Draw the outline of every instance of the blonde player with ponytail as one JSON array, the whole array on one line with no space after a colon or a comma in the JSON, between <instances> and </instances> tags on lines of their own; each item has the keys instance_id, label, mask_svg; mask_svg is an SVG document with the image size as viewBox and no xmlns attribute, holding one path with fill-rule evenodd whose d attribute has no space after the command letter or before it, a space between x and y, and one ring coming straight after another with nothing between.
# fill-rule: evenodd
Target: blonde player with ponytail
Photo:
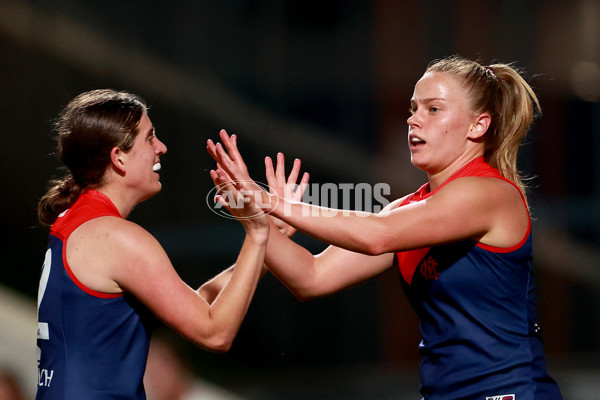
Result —
<instances>
[{"instance_id":1,"label":"blonde player with ponytail","mask_svg":"<svg viewBox=\"0 0 600 400\"><path fill-rule=\"evenodd\" d=\"M540 107L533 90L512 66L500 63L487 66L456 56L432 62L416 84L411 100L407 139L413 165L426 173L429 180L415 192L393 202L379 214L339 212L268 195L263 196L264 208L290 225L331 245L319 255L313 255L274 229L270 232L265 259L269 270L299 298L307 299L331 294L370 278L393 266L399 269L405 293L420 319L421 393L426 400L466 399L479 400L557 400L562 398L557 383L547 374L535 303L531 262L532 253L531 226L524 184L516 164L518 149ZM213 173L219 182L248 179L236 141L221 132L222 145L208 141L208 150L220 166ZM270 185L277 186L270 160L266 167Z\"/></svg>"}]
</instances>

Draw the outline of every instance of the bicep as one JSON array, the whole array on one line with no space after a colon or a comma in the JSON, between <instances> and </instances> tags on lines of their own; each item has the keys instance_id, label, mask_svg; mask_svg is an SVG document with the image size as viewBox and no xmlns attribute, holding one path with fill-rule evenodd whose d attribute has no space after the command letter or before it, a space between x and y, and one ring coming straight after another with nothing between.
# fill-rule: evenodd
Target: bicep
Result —
<instances>
[{"instance_id":1,"label":"bicep","mask_svg":"<svg viewBox=\"0 0 600 400\"><path fill-rule=\"evenodd\" d=\"M467 239L478 240L489 232L492 228L495 215L499 211L498 203L503 201L493 193L486 192L487 187L475 180L461 179L449 184L434 195L422 201L397 208L391 211L387 216L382 218L381 225L386 227L387 234L381 238L385 251L402 251L444 244Z\"/></svg>"},{"instance_id":2,"label":"bicep","mask_svg":"<svg viewBox=\"0 0 600 400\"><path fill-rule=\"evenodd\" d=\"M192 337L202 324L203 316L209 317L209 305L199 294L182 280L173 267L167 255L155 238L141 229L129 236L126 250L122 251L120 263L114 272L114 280L124 290L135 296L161 320L187 337Z\"/></svg>"}]
</instances>

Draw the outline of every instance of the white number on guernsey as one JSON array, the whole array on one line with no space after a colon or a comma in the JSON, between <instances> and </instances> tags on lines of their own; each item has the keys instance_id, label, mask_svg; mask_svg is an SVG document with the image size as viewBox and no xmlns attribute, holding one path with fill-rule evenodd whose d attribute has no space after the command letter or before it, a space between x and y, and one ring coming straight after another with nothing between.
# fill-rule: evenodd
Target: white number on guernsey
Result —
<instances>
[{"instance_id":1,"label":"white number on guernsey","mask_svg":"<svg viewBox=\"0 0 600 400\"><path fill-rule=\"evenodd\" d=\"M39 286L38 295L38 315L39 313L39 308L46 290L51 268L52 253L51 249L48 249L45 255ZM38 339L49 340L49 331L47 323L38 321L38 328L37 337ZM38 346L37 351L37 356L38 366L39 366L41 355L41 350Z\"/></svg>"},{"instance_id":2,"label":"white number on guernsey","mask_svg":"<svg viewBox=\"0 0 600 400\"><path fill-rule=\"evenodd\" d=\"M41 276L39 285L38 296L38 313L39 311L39 307L45 292L49 277L51 268L52 250L48 249L45 255L44 263L43 263Z\"/></svg>"},{"instance_id":3,"label":"white number on guernsey","mask_svg":"<svg viewBox=\"0 0 600 400\"><path fill-rule=\"evenodd\" d=\"M51 249L48 249L45 255L39 286L38 295L38 317L39 315L39 308L45 293L47 286L50 274L52 257L52 253ZM39 345L36 352L37 353L38 375L38 386L42 386L49 387L53 378L54 370L40 369L41 353ZM48 323L38 321L37 339L50 340Z\"/></svg>"}]
</instances>

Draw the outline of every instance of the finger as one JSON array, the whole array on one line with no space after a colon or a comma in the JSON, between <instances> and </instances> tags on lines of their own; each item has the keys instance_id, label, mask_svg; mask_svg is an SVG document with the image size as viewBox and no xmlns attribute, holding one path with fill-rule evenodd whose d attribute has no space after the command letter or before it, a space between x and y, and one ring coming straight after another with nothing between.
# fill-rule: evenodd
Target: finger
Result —
<instances>
[{"instance_id":1,"label":"finger","mask_svg":"<svg viewBox=\"0 0 600 400\"><path fill-rule=\"evenodd\" d=\"M252 188L252 190L263 191L263 189L259 186L246 174L240 170L232 160L228 156L220 144L216 145L218 157L219 155L220 160L217 165L217 171L223 175L225 179L229 180L237 188L242 186L239 185L244 185L247 187Z\"/></svg>"},{"instance_id":2,"label":"finger","mask_svg":"<svg viewBox=\"0 0 600 400\"><path fill-rule=\"evenodd\" d=\"M216 185L221 185L224 183L229 181L222 172L219 171L218 167L217 170L210 170L209 174L211 178Z\"/></svg>"},{"instance_id":3,"label":"finger","mask_svg":"<svg viewBox=\"0 0 600 400\"><path fill-rule=\"evenodd\" d=\"M279 188L283 188L285 184L285 157L283 153L279 152L277 155L277 162L275 174L276 175L277 183Z\"/></svg>"},{"instance_id":4,"label":"finger","mask_svg":"<svg viewBox=\"0 0 600 400\"><path fill-rule=\"evenodd\" d=\"M216 152L217 158L216 160L222 167L230 176L235 176L233 172L236 168L235 164L230 157L221 144L222 143L216 143Z\"/></svg>"},{"instance_id":5,"label":"finger","mask_svg":"<svg viewBox=\"0 0 600 400\"><path fill-rule=\"evenodd\" d=\"M231 154L230 152L230 148L234 146L231 138L224 129L222 129L219 134L221 139L221 141L227 150L228 153Z\"/></svg>"},{"instance_id":6,"label":"finger","mask_svg":"<svg viewBox=\"0 0 600 400\"><path fill-rule=\"evenodd\" d=\"M301 160L297 158L294 161L292 169L289 176L288 175L287 183L293 185L295 185L297 181L299 174L301 166Z\"/></svg>"},{"instance_id":7,"label":"finger","mask_svg":"<svg viewBox=\"0 0 600 400\"><path fill-rule=\"evenodd\" d=\"M219 163L217 163L217 166L216 171L222 176L225 181L231 181L233 185L236 182L233 182L233 180L225 170L223 169Z\"/></svg>"},{"instance_id":8,"label":"finger","mask_svg":"<svg viewBox=\"0 0 600 400\"><path fill-rule=\"evenodd\" d=\"M265 172L267 183L269 187L269 192L272 193L276 193L278 192L277 183L273 166L273 162L271 158L267 156L266 158L265 156Z\"/></svg>"},{"instance_id":9,"label":"finger","mask_svg":"<svg viewBox=\"0 0 600 400\"><path fill-rule=\"evenodd\" d=\"M229 136L224 129L220 131L220 136L225 147L230 157L238 166L242 171L247 171L246 165L240 152L237 146L237 136L234 134Z\"/></svg>"},{"instance_id":10,"label":"finger","mask_svg":"<svg viewBox=\"0 0 600 400\"><path fill-rule=\"evenodd\" d=\"M224 141L229 140L229 136L226 130L225 129L221 129L219 132L219 136L221 139L221 141L226 142Z\"/></svg>"},{"instance_id":11,"label":"finger","mask_svg":"<svg viewBox=\"0 0 600 400\"><path fill-rule=\"evenodd\" d=\"M305 192L309 182L310 176L308 172L305 172L302 177L300 183L297 188L294 194L294 200L299 201L301 201L304 193Z\"/></svg>"},{"instance_id":12,"label":"finger","mask_svg":"<svg viewBox=\"0 0 600 400\"><path fill-rule=\"evenodd\" d=\"M207 150L210 156L215 160L216 160L216 150L214 142L210 139L208 139L207 142Z\"/></svg>"},{"instance_id":13,"label":"finger","mask_svg":"<svg viewBox=\"0 0 600 400\"><path fill-rule=\"evenodd\" d=\"M209 174L212 180L216 187L219 183L218 180L218 175L216 171L215 170L211 170L210 169Z\"/></svg>"},{"instance_id":14,"label":"finger","mask_svg":"<svg viewBox=\"0 0 600 400\"><path fill-rule=\"evenodd\" d=\"M213 182L218 193L222 193L222 192L231 188L232 182L224 172L217 170L210 170L210 176Z\"/></svg>"},{"instance_id":15,"label":"finger","mask_svg":"<svg viewBox=\"0 0 600 400\"><path fill-rule=\"evenodd\" d=\"M221 181L219 175L216 170L211 170L210 172L210 176L215 186L216 191L217 193L213 199L215 203L219 202L223 205L224 200L220 194L224 192L224 188L227 184Z\"/></svg>"},{"instance_id":16,"label":"finger","mask_svg":"<svg viewBox=\"0 0 600 400\"><path fill-rule=\"evenodd\" d=\"M220 139L221 137L222 144L218 143L215 146L210 139L207 143L207 149L219 157L221 157L218 151L218 146L225 147L228 156L233 162L236 158L236 152L238 156L239 154L236 147L231 144L235 142L231 139L236 137L235 135L229 136L225 129L221 129L219 133ZM213 156L215 160L219 161L218 159ZM241 155L238 157L241 158Z\"/></svg>"}]
</instances>

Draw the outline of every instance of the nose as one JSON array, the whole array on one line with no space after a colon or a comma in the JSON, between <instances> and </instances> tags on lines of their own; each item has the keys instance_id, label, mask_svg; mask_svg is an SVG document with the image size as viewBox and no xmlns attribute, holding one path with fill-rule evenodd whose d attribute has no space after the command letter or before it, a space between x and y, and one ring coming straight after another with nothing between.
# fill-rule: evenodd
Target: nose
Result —
<instances>
[{"instance_id":1,"label":"nose","mask_svg":"<svg viewBox=\"0 0 600 400\"><path fill-rule=\"evenodd\" d=\"M411 114L411 115L407 120L407 124L408 124L410 128L414 128L415 126L419 126L419 118L417 117L418 113L416 112L415 112Z\"/></svg>"},{"instance_id":2,"label":"nose","mask_svg":"<svg viewBox=\"0 0 600 400\"><path fill-rule=\"evenodd\" d=\"M157 155L160 155L164 154L167 152L167 148L165 144L157 138L156 137L154 141L155 151Z\"/></svg>"}]
</instances>

